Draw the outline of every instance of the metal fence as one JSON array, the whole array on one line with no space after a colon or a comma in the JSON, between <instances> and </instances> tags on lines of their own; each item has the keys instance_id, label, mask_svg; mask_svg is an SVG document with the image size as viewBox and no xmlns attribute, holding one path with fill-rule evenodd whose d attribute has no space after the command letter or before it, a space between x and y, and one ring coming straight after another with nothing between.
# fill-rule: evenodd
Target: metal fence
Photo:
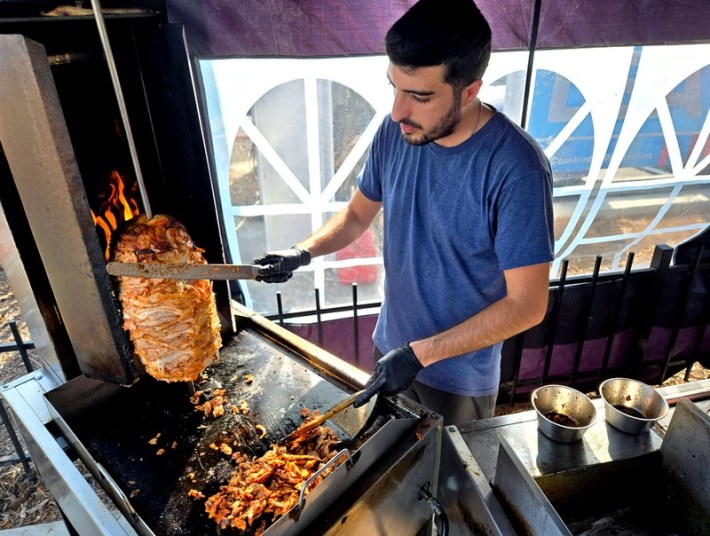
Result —
<instances>
[{"instance_id":1,"label":"metal fence","mask_svg":"<svg viewBox=\"0 0 710 536\"><path fill-rule=\"evenodd\" d=\"M601 272L602 256L597 257L592 275L568 277L568 260L562 262L560 278L551 281L548 311L542 323L504 342L499 403L523 400L536 386L551 383L571 385L583 390L594 390L602 380L615 375L628 376L656 385L686 367L686 382L694 363L710 364L710 335L707 328L710 318L710 264L702 264L702 249L693 265L670 265L674 249L664 245L656 246L650 268L633 270L634 252L629 252L623 272ZM282 293L277 294L276 312L265 316L364 370L373 365L367 348L380 302L358 303L357 287L354 283L352 304L329 308L321 308L318 290L314 291L314 308L285 314ZM330 320L323 319L334 314L342 317Z\"/></svg>"},{"instance_id":2,"label":"metal fence","mask_svg":"<svg viewBox=\"0 0 710 536\"><path fill-rule=\"evenodd\" d=\"M534 387L552 383L571 385L582 390L593 390L606 378L616 376L632 377L656 386L685 367L686 382L695 362L710 367L710 264L702 264L702 248L693 265L670 265L674 249L657 245L650 268L632 271L634 254L629 252L623 273L599 273L603 258L597 257L594 271L590 276L568 277L568 262L563 260L560 279L551 280L548 312L542 323L504 342L498 404L511 403L527 398ZM364 370L370 370L373 364L371 336L380 302L358 300L358 285L353 283L351 304L334 307L322 307L319 290L314 288L314 306L305 310L284 312L282 293L277 293L276 312L264 316ZM33 370L27 351L34 348L32 341L23 341L15 322L9 322L15 342L0 344L0 352L18 352L28 372ZM0 403L0 414L16 449L16 456L0 459L0 464L21 462L30 476L29 459L24 453L5 409Z\"/></svg>"},{"instance_id":3,"label":"metal fence","mask_svg":"<svg viewBox=\"0 0 710 536\"><path fill-rule=\"evenodd\" d=\"M32 483L36 480L29 466L30 459L25 453L20 442L8 413L4 405L4 402L0 401L0 417L11 440L16 454L0 458L0 466L22 463L24 469L29 481ZM33 371L33 367L29 358L28 351L35 348L33 341L24 341L18 329L16 321L10 321L9 326L13 336L14 342L8 343L0 343L0 353L11 352L18 352L28 373Z\"/></svg>"}]
</instances>

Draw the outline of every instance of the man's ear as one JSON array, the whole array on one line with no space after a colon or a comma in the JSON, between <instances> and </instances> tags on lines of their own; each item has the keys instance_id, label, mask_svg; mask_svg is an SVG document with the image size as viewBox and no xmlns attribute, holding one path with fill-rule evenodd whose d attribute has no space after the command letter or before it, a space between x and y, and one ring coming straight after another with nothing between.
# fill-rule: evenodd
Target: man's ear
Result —
<instances>
[{"instance_id":1,"label":"man's ear","mask_svg":"<svg viewBox=\"0 0 710 536\"><path fill-rule=\"evenodd\" d=\"M474 81L462 90L462 106L465 107L471 105L475 100L482 86L482 80L479 79Z\"/></svg>"}]
</instances>

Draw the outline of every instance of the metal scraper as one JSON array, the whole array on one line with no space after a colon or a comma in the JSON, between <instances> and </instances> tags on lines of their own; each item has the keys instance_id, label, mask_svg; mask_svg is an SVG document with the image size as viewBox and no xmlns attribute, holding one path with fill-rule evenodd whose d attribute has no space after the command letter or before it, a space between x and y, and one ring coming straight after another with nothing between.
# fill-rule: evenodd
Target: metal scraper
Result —
<instances>
[{"instance_id":1,"label":"metal scraper","mask_svg":"<svg viewBox=\"0 0 710 536\"><path fill-rule=\"evenodd\" d=\"M355 436L365 424L375 405L377 396L373 396L366 404L359 408L352 408L352 405L355 401L365 390L361 390L350 395L327 410L323 413L304 423L295 430L279 441L280 445L286 443L321 425L330 419L337 423L343 430L353 436ZM349 414L344 416L344 412ZM341 415L344 420L341 420Z\"/></svg>"}]
</instances>

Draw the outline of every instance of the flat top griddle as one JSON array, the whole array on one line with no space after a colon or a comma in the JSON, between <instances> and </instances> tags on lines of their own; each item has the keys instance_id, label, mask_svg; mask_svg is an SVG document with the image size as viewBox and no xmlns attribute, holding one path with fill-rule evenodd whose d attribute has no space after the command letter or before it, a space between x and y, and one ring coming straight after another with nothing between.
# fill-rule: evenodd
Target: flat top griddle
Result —
<instances>
[{"instance_id":1,"label":"flat top griddle","mask_svg":"<svg viewBox=\"0 0 710 536\"><path fill-rule=\"evenodd\" d=\"M204 513L204 501L189 498L188 491L195 488L209 498L234 469L228 457L213 448L225 442L248 454L261 455L274 443L296 428L303 420L300 410L304 408L322 411L348 394L330 378L326 379L304 359L251 330L243 330L221 350L219 362L209 367L195 386L209 398L215 389L225 389L224 415L216 419L194 409L186 384L159 382L147 377L131 387L116 387L110 395L97 402L71 392L71 381L46 395L78 440L98 464L102 465L128 498L131 506L156 534L173 536L218 534L217 525ZM232 412L232 405L240 407L243 400L249 407L248 415ZM268 433L262 438L256 424L262 424ZM245 380L248 374L254 376L251 384Z\"/></svg>"}]
</instances>

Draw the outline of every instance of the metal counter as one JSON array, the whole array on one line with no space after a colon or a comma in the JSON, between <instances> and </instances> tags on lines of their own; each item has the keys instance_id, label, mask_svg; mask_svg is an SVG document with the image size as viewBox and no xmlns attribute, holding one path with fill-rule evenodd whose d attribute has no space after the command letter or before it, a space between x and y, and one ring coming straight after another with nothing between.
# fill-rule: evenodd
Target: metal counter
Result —
<instances>
[{"instance_id":1,"label":"metal counter","mask_svg":"<svg viewBox=\"0 0 710 536\"><path fill-rule=\"evenodd\" d=\"M565 526L555 509L560 503L562 509L571 509L569 503L585 499L584 494L595 495L591 500L599 502L599 494L620 495L613 487L629 489L629 478L642 477L636 484L660 491L658 471L669 472L664 461L673 457L673 463L679 466L683 463L678 457L665 455L661 464L661 450L679 399L685 399L702 422L710 410L710 380L657 389L659 393L672 404L670 412L647 433L632 436L619 431L606 423L602 399L593 400L597 411L597 420L580 441L568 444L552 441L538 431L536 412L530 411L478 421L461 428L449 426L444 429L439 497L451 521L451 534L576 534L574 525ZM695 456L710 461L710 448L694 440L691 434L702 426L685 424L688 418L683 415L683 431L677 426L673 444L697 444ZM708 512L700 506L700 517L708 517ZM705 485L698 480L694 485L701 488Z\"/></svg>"}]
</instances>

